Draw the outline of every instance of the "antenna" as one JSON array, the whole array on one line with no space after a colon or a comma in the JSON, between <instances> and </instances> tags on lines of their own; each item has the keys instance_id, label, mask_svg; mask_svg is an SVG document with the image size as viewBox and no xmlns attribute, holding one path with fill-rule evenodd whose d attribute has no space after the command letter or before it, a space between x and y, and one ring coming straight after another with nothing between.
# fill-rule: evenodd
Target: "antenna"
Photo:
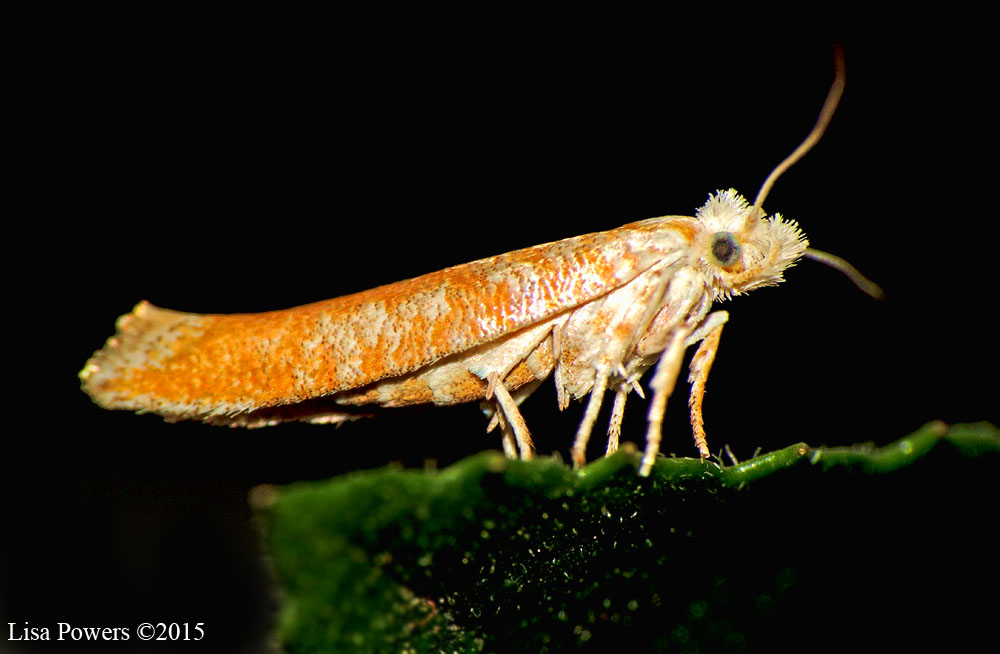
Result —
<instances>
[{"instance_id":1,"label":"antenna","mask_svg":"<svg viewBox=\"0 0 1000 654\"><path fill-rule=\"evenodd\" d=\"M880 301L885 299L885 294L881 287L866 277L845 259L829 253L811 248L807 248L803 256L829 266L843 273L862 291L873 298Z\"/></svg>"},{"instance_id":2,"label":"antenna","mask_svg":"<svg viewBox=\"0 0 1000 654\"><path fill-rule=\"evenodd\" d=\"M759 217L763 202L776 180L787 170L804 156L821 138L828 126L843 94L846 78L846 68L843 48L838 43L835 47L834 58L835 76L814 127L795 150L773 169L760 188L748 218L748 224L753 224ZM867 278L845 259L832 254L811 248L807 248L803 256L829 266L843 273L862 291L877 300L885 300L885 293L877 284Z\"/></svg>"},{"instance_id":3,"label":"antenna","mask_svg":"<svg viewBox=\"0 0 1000 654\"><path fill-rule=\"evenodd\" d=\"M820 139L828 126L843 93L846 77L846 70L844 54L842 46L836 45L834 54L835 76L816 123L807 136L794 151L773 169L760 188L749 216L751 221L757 220L764 200L775 182L785 171L801 159Z\"/></svg>"}]
</instances>

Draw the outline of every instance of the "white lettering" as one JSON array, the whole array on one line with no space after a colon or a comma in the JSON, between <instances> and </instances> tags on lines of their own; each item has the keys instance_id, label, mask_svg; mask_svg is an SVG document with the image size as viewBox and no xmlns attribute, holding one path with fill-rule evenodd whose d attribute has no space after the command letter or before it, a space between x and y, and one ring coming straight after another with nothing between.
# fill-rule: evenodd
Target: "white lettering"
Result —
<instances>
[{"instance_id":1,"label":"white lettering","mask_svg":"<svg viewBox=\"0 0 1000 654\"><path fill-rule=\"evenodd\" d=\"M59 628L58 635L58 640L66 640L67 638L76 641L84 640L88 641L129 640L130 636L128 629L120 627L107 627L103 628L99 627L74 627L67 623L61 622L57 624Z\"/></svg>"},{"instance_id":2,"label":"white lettering","mask_svg":"<svg viewBox=\"0 0 1000 654\"><path fill-rule=\"evenodd\" d=\"M30 627L28 622L24 622L24 627L19 630L16 629L16 623L8 622L8 641L20 641L51 640L51 635L48 628L44 627Z\"/></svg>"}]
</instances>

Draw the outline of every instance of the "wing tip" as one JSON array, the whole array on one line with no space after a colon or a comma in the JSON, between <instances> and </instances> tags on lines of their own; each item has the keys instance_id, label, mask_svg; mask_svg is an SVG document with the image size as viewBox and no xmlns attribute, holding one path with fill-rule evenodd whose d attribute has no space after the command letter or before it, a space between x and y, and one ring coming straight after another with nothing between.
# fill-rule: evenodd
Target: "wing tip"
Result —
<instances>
[{"instance_id":1,"label":"wing tip","mask_svg":"<svg viewBox=\"0 0 1000 654\"><path fill-rule=\"evenodd\" d=\"M144 300L134 306L132 311L119 317L116 321L116 332L87 361L78 374L83 390L97 403L108 408L134 408L122 406L117 394L111 390L133 370L144 366L150 358L150 352L157 339L161 329L177 323L189 314L159 308Z\"/></svg>"}]
</instances>

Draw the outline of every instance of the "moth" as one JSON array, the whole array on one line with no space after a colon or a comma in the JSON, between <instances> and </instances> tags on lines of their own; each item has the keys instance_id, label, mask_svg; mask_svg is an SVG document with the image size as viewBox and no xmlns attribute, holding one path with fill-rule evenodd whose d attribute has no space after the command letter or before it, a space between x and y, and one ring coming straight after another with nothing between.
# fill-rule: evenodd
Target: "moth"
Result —
<instances>
[{"instance_id":1,"label":"moth","mask_svg":"<svg viewBox=\"0 0 1000 654\"><path fill-rule=\"evenodd\" d=\"M794 221L762 214L761 205L775 179L809 150L825 130L844 86L843 59L838 56L837 73L818 122L804 142L769 175L752 205L733 190L716 191L694 216L664 216L499 255L354 294L290 309L253 314L203 315L162 309L144 301L117 321L117 331L80 371L83 389L102 407L156 413L171 421L190 419L221 425L257 427L293 420L334 424L357 418L365 406L397 407L421 403L447 405L483 400L492 428L499 426L506 455L530 458L535 448L518 407L545 379L553 376L560 410L573 401L590 396L571 451L575 466L585 463L586 446L607 390L614 393L607 452L616 451L627 397L633 391L643 396L640 378L653 367L645 449L639 473L648 475L659 451L663 415L688 347L698 346L690 365L690 415L696 448L703 459L709 456L702 410L705 387L729 313L710 310L714 302L782 281L783 272L805 255L841 268L862 285L868 282L839 258L809 249L807 239Z\"/></svg>"}]
</instances>

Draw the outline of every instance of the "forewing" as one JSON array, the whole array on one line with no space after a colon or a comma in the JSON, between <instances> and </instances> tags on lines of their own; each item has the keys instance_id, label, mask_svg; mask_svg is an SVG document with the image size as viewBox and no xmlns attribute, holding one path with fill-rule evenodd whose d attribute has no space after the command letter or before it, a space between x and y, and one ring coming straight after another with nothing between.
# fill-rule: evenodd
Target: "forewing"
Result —
<instances>
[{"instance_id":1,"label":"forewing","mask_svg":"<svg viewBox=\"0 0 1000 654\"><path fill-rule=\"evenodd\" d=\"M687 236L683 230L675 230L676 243L650 247L650 220L609 231L590 234L499 255L370 290L287 310L254 314L200 315L163 310L144 302L118 321L118 333L90 360L81 374L86 391L103 406L157 412L173 418L202 418L303 401L411 372L449 355L480 345L597 298L630 281L663 257L664 251L676 250Z\"/></svg>"}]
</instances>

